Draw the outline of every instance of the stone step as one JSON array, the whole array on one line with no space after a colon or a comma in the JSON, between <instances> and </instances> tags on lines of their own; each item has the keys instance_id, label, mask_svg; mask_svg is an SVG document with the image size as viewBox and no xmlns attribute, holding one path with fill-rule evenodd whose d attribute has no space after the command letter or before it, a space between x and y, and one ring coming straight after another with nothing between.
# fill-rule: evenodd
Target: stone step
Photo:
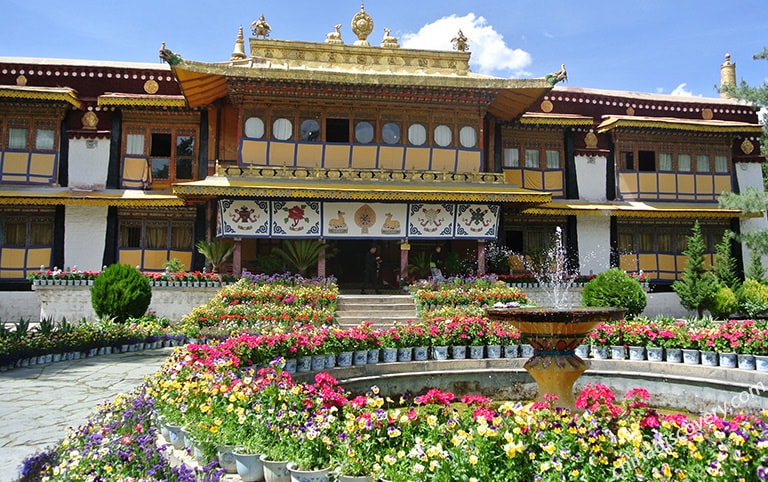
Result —
<instances>
[{"instance_id":1,"label":"stone step","mask_svg":"<svg viewBox=\"0 0 768 482\"><path fill-rule=\"evenodd\" d=\"M377 327L392 326L393 323L404 324L409 320L413 320L417 318L416 308L411 295L403 295L381 294L377 295L343 294L338 297L337 302L336 321L343 326L356 326L363 322L370 322Z\"/></svg>"}]
</instances>

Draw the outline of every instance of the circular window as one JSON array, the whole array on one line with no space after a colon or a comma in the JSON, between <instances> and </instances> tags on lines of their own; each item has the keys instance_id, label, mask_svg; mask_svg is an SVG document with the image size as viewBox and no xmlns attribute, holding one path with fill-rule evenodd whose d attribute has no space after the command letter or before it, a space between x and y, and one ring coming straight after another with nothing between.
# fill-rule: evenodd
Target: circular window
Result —
<instances>
[{"instance_id":1,"label":"circular window","mask_svg":"<svg viewBox=\"0 0 768 482\"><path fill-rule=\"evenodd\" d=\"M371 123L366 121L362 121L357 123L355 127L355 138L357 142L362 143L369 143L373 140L374 134L374 128Z\"/></svg>"},{"instance_id":2,"label":"circular window","mask_svg":"<svg viewBox=\"0 0 768 482\"><path fill-rule=\"evenodd\" d=\"M435 142L438 146L445 147L450 145L452 141L452 131L448 126L444 125L440 125L435 128L434 133Z\"/></svg>"},{"instance_id":3,"label":"circular window","mask_svg":"<svg viewBox=\"0 0 768 482\"><path fill-rule=\"evenodd\" d=\"M264 135L264 123L262 119L258 117L251 117L246 120L245 125L245 136L249 138L262 138Z\"/></svg>"},{"instance_id":4,"label":"circular window","mask_svg":"<svg viewBox=\"0 0 768 482\"><path fill-rule=\"evenodd\" d=\"M289 120L284 118L280 118L275 120L273 124L273 135L276 139L281 140L289 140L292 136L292 122Z\"/></svg>"},{"instance_id":5,"label":"circular window","mask_svg":"<svg viewBox=\"0 0 768 482\"><path fill-rule=\"evenodd\" d=\"M426 140L426 128L422 125L417 123L409 126L408 132L408 139L410 144L418 146L425 144Z\"/></svg>"},{"instance_id":6,"label":"circular window","mask_svg":"<svg viewBox=\"0 0 768 482\"><path fill-rule=\"evenodd\" d=\"M400 140L400 129L398 125L394 122L390 122L382 125L382 139L384 143L389 144L397 144Z\"/></svg>"},{"instance_id":7,"label":"circular window","mask_svg":"<svg viewBox=\"0 0 768 482\"><path fill-rule=\"evenodd\" d=\"M320 136L320 125L317 120L311 119L306 119L301 124L301 136L302 140L307 141L315 141L319 140Z\"/></svg>"},{"instance_id":8,"label":"circular window","mask_svg":"<svg viewBox=\"0 0 768 482\"><path fill-rule=\"evenodd\" d=\"M460 133L460 143L463 147L470 148L475 147L477 143L477 134L475 128L469 126L465 126L461 128Z\"/></svg>"}]
</instances>

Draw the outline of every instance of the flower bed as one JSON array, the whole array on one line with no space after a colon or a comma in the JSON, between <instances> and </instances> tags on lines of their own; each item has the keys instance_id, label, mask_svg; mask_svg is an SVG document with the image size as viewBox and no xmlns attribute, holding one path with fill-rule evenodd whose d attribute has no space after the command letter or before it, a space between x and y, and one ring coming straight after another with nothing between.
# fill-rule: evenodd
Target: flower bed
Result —
<instances>
[{"instance_id":1,"label":"flower bed","mask_svg":"<svg viewBox=\"0 0 768 482\"><path fill-rule=\"evenodd\" d=\"M495 275L465 278L459 277L422 280L408 287L415 300L419 314L424 318L439 316L444 317L460 315L478 316L483 314L485 308L499 303L503 304L520 306L532 304L525 295L519 289L510 287L505 283L499 281Z\"/></svg>"},{"instance_id":2,"label":"flower bed","mask_svg":"<svg viewBox=\"0 0 768 482\"><path fill-rule=\"evenodd\" d=\"M150 281L153 286L221 286L238 280L233 275L224 275L217 273L211 273L204 271L184 272L172 273L167 271L161 272L147 272L143 273ZM82 271L75 268L70 270L52 269L45 269L41 267L40 271L28 274L27 279L35 285L72 285L91 284L101 272L98 271Z\"/></svg>"}]
</instances>

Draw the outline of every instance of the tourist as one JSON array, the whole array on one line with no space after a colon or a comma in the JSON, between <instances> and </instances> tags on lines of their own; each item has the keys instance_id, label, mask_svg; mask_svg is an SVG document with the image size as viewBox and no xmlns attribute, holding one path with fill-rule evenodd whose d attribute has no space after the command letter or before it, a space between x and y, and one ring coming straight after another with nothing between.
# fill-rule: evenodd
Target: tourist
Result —
<instances>
[{"instance_id":1,"label":"tourist","mask_svg":"<svg viewBox=\"0 0 768 482\"><path fill-rule=\"evenodd\" d=\"M374 287L376 294L380 293L379 286L379 272L382 260L378 255L376 246L371 246L365 257L364 264L364 277L362 287L361 294L366 294L366 288Z\"/></svg>"}]
</instances>

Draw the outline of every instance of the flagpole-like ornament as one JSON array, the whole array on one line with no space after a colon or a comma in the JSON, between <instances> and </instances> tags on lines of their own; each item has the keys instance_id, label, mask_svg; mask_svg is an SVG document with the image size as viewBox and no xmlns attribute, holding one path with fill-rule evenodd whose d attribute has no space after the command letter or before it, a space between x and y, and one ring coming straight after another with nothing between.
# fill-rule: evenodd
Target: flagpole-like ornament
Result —
<instances>
[{"instance_id":1,"label":"flagpole-like ornament","mask_svg":"<svg viewBox=\"0 0 768 482\"><path fill-rule=\"evenodd\" d=\"M461 52L469 52L469 47L468 38L463 34L462 30L459 30L457 36L452 39L453 46L454 50Z\"/></svg>"},{"instance_id":2,"label":"flagpole-like ornament","mask_svg":"<svg viewBox=\"0 0 768 482\"><path fill-rule=\"evenodd\" d=\"M354 42L354 45L363 46L371 46L367 40L367 37L372 33L374 24L372 17L364 11L364 3L361 3L361 8L359 12L355 14L352 20L351 25L353 33L357 36L358 40Z\"/></svg>"}]
</instances>

